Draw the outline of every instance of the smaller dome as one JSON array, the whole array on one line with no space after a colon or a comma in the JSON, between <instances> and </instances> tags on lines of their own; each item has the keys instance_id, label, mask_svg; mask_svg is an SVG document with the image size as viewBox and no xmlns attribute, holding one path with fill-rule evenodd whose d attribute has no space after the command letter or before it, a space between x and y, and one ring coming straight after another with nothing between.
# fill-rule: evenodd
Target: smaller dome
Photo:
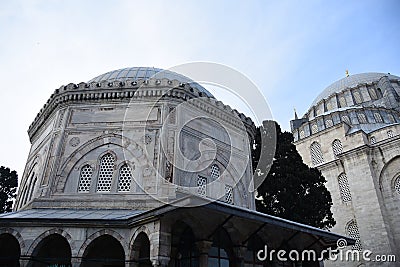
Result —
<instances>
[{"instance_id":1,"label":"smaller dome","mask_svg":"<svg viewBox=\"0 0 400 267\"><path fill-rule=\"evenodd\" d=\"M327 98L331 95L335 93L339 93L348 88L353 87L359 84L366 83L376 82L384 76L388 76L390 80L391 79L400 79L400 77L395 76L390 74L380 73L362 73L358 74L354 74L344 78L337 81L325 88L322 92L313 102L311 106L315 105L320 101Z\"/></svg>"},{"instance_id":2,"label":"smaller dome","mask_svg":"<svg viewBox=\"0 0 400 267\"><path fill-rule=\"evenodd\" d=\"M215 98L209 91L199 84L187 77L178 73L158 68L150 67L129 67L127 68L119 69L107 72L89 80L88 83L95 82L99 82L106 81L110 82L119 81L124 82L128 80L151 79L160 79L176 80L182 83L187 83L191 86L197 89L208 97Z\"/></svg>"}]
</instances>

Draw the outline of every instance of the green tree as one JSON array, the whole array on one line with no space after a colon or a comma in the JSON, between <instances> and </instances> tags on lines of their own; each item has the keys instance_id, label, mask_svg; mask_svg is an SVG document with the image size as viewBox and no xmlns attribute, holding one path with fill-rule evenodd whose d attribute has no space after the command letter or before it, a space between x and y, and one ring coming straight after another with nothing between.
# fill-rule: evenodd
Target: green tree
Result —
<instances>
[{"instance_id":1,"label":"green tree","mask_svg":"<svg viewBox=\"0 0 400 267\"><path fill-rule=\"evenodd\" d=\"M0 213L9 212L13 211L12 210L12 206L16 196L16 192L18 183L18 176L16 172L17 171L10 171L10 169L2 166L0 168Z\"/></svg>"},{"instance_id":2,"label":"green tree","mask_svg":"<svg viewBox=\"0 0 400 267\"><path fill-rule=\"evenodd\" d=\"M332 201L330 193L325 186L326 180L318 169L309 167L304 163L293 142L293 135L288 132L282 132L277 122L274 127L276 132L276 149L270 169L266 178L257 189L256 207L258 211L268 214L305 224L324 229L329 229L336 224L331 211ZM262 148L260 143L262 135L271 135L268 131L264 131L263 127L259 127L256 134L255 143L253 150L253 166L257 166L259 155ZM262 149L266 149L264 145ZM269 139L267 137L262 139Z\"/></svg>"}]
</instances>

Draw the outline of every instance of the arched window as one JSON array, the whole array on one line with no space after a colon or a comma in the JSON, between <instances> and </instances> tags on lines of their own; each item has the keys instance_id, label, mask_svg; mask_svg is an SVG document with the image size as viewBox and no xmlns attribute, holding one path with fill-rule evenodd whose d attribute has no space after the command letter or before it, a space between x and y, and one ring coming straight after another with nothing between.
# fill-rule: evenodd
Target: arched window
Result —
<instances>
[{"instance_id":1,"label":"arched window","mask_svg":"<svg viewBox=\"0 0 400 267\"><path fill-rule=\"evenodd\" d=\"M341 141L337 139L335 139L332 144L332 147L334 155L336 156L342 153L343 151L343 147Z\"/></svg>"},{"instance_id":2,"label":"arched window","mask_svg":"<svg viewBox=\"0 0 400 267\"><path fill-rule=\"evenodd\" d=\"M394 188L397 193L400 194L400 176L398 176L395 180L394 184Z\"/></svg>"},{"instance_id":3,"label":"arched window","mask_svg":"<svg viewBox=\"0 0 400 267\"><path fill-rule=\"evenodd\" d=\"M394 134L392 130L387 131L387 134L389 138L395 137L394 136Z\"/></svg>"},{"instance_id":4,"label":"arched window","mask_svg":"<svg viewBox=\"0 0 400 267\"><path fill-rule=\"evenodd\" d=\"M118 192L129 192L131 187L132 175L132 171L129 165L128 164L124 164L120 169L119 171L118 186Z\"/></svg>"},{"instance_id":5,"label":"arched window","mask_svg":"<svg viewBox=\"0 0 400 267\"><path fill-rule=\"evenodd\" d=\"M370 139L370 144L375 144L376 142L376 137L374 136L373 135Z\"/></svg>"},{"instance_id":6,"label":"arched window","mask_svg":"<svg viewBox=\"0 0 400 267\"><path fill-rule=\"evenodd\" d=\"M358 226L355 220L352 220L347 226L347 231L346 231L349 237L353 238L356 242L355 243L352 247L353 251L354 250L362 251L362 247L360 239L360 235L359 231Z\"/></svg>"},{"instance_id":7,"label":"arched window","mask_svg":"<svg viewBox=\"0 0 400 267\"><path fill-rule=\"evenodd\" d=\"M233 204L233 187L229 185L225 185L225 201L226 203Z\"/></svg>"},{"instance_id":8,"label":"arched window","mask_svg":"<svg viewBox=\"0 0 400 267\"><path fill-rule=\"evenodd\" d=\"M215 234L213 239L213 243L209 251L208 260L208 266L219 267L226 267L230 266L230 262L232 262L233 257L233 253L231 249L232 247L232 243L228 235L225 230L222 229Z\"/></svg>"},{"instance_id":9,"label":"arched window","mask_svg":"<svg viewBox=\"0 0 400 267\"><path fill-rule=\"evenodd\" d=\"M219 169L218 165L214 164L211 167L210 174L211 178L213 181L219 179L220 175L220 167Z\"/></svg>"},{"instance_id":10,"label":"arched window","mask_svg":"<svg viewBox=\"0 0 400 267\"><path fill-rule=\"evenodd\" d=\"M331 100L327 102L326 107L327 111L332 110L332 101Z\"/></svg>"},{"instance_id":11,"label":"arched window","mask_svg":"<svg viewBox=\"0 0 400 267\"><path fill-rule=\"evenodd\" d=\"M112 154L108 153L101 158L99 171L97 188L97 192L110 192L111 188L112 180L114 169L115 158Z\"/></svg>"},{"instance_id":12,"label":"arched window","mask_svg":"<svg viewBox=\"0 0 400 267\"><path fill-rule=\"evenodd\" d=\"M202 196L206 196L207 192L207 178L200 176L198 176L197 181L197 190L198 194Z\"/></svg>"},{"instance_id":13,"label":"arched window","mask_svg":"<svg viewBox=\"0 0 400 267\"><path fill-rule=\"evenodd\" d=\"M317 124L313 124L311 128L312 132L313 133L317 133L318 132L318 128Z\"/></svg>"},{"instance_id":14,"label":"arched window","mask_svg":"<svg viewBox=\"0 0 400 267\"><path fill-rule=\"evenodd\" d=\"M383 121L382 116L378 113L374 113L374 117L376 122L378 123L382 123Z\"/></svg>"},{"instance_id":15,"label":"arched window","mask_svg":"<svg viewBox=\"0 0 400 267\"><path fill-rule=\"evenodd\" d=\"M366 124L367 122L367 120L365 114L361 113L360 113L356 116L358 116L359 123L362 124Z\"/></svg>"},{"instance_id":16,"label":"arched window","mask_svg":"<svg viewBox=\"0 0 400 267\"><path fill-rule=\"evenodd\" d=\"M339 103L341 108L348 106L347 105L346 100L344 96L341 96L339 99Z\"/></svg>"},{"instance_id":17,"label":"arched window","mask_svg":"<svg viewBox=\"0 0 400 267\"><path fill-rule=\"evenodd\" d=\"M305 137L305 133L304 130L301 130L300 133L300 137L301 139Z\"/></svg>"},{"instance_id":18,"label":"arched window","mask_svg":"<svg viewBox=\"0 0 400 267\"><path fill-rule=\"evenodd\" d=\"M376 92L374 88L370 88L369 90L370 96L373 100L376 100L378 97Z\"/></svg>"},{"instance_id":19,"label":"arched window","mask_svg":"<svg viewBox=\"0 0 400 267\"><path fill-rule=\"evenodd\" d=\"M323 155L322 153L320 144L317 142L313 142L310 147L311 156L312 162L313 165L317 165L322 163L324 162Z\"/></svg>"},{"instance_id":20,"label":"arched window","mask_svg":"<svg viewBox=\"0 0 400 267\"><path fill-rule=\"evenodd\" d=\"M85 192L89 192L90 190L91 183L93 172L93 168L89 165L84 165L81 169L79 183L78 188L78 192L82 193Z\"/></svg>"},{"instance_id":21,"label":"arched window","mask_svg":"<svg viewBox=\"0 0 400 267\"><path fill-rule=\"evenodd\" d=\"M348 181L347 176L345 173L343 173L338 176L338 181L340 194L343 201L344 202L350 202L352 199Z\"/></svg>"},{"instance_id":22,"label":"arched window","mask_svg":"<svg viewBox=\"0 0 400 267\"><path fill-rule=\"evenodd\" d=\"M328 128L333 126L333 122L332 119L327 119L325 122L326 127Z\"/></svg>"},{"instance_id":23,"label":"arched window","mask_svg":"<svg viewBox=\"0 0 400 267\"><path fill-rule=\"evenodd\" d=\"M389 117L389 121L392 123L395 123L396 122L394 116L391 114L389 114L388 117Z\"/></svg>"},{"instance_id":24,"label":"arched window","mask_svg":"<svg viewBox=\"0 0 400 267\"><path fill-rule=\"evenodd\" d=\"M347 115L343 115L345 116L342 116L342 121L350 125L351 125L351 123L350 119Z\"/></svg>"},{"instance_id":25,"label":"arched window","mask_svg":"<svg viewBox=\"0 0 400 267\"><path fill-rule=\"evenodd\" d=\"M356 103L359 104L362 102L362 99L359 91L355 91L353 94L354 98Z\"/></svg>"}]
</instances>

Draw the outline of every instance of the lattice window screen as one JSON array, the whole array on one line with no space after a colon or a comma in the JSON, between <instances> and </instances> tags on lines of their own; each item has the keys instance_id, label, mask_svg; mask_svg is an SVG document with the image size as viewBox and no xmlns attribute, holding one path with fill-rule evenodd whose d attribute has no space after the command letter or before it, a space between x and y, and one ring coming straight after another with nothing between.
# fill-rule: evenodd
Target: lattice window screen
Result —
<instances>
[{"instance_id":1,"label":"lattice window screen","mask_svg":"<svg viewBox=\"0 0 400 267\"><path fill-rule=\"evenodd\" d=\"M348 202L352 200L351 194L347 177L348 176L344 173L343 173L339 175L338 180L340 194L343 201L344 202Z\"/></svg>"},{"instance_id":2,"label":"lattice window screen","mask_svg":"<svg viewBox=\"0 0 400 267\"><path fill-rule=\"evenodd\" d=\"M370 143L373 144L377 143L376 142L376 139L373 135L370 139Z\"/></svg>"},{"instance_id":3,"label":"lattice window screen","mask_svg":"<svg viewBox=\"0 0 400 267\"><path fill-rule=\"evenodd\" d=\"M376 121L376 122L381 123L383 122L382 116L378 113L374 113L374 117Z\"/></svg>"},{"instance_id":4,"label":"lattice window screen","mask_svg":"<svg viewBox=\"0 0 400 267\"><path fill-rule=\"evenodd\" d=\"M111 154L107 154L102 157L102 158L100 162L99 175L98 177L97 192L110 192L111 188L112 180L114 169L115 157Z\"/></svg>"},{"instance_id":5,"label":"lattice window screen","mask_svg":"<svg viewBox=\"0 0 400 267\"><path fill-rule=\"evenodd\" d=\"M300 138L304 138L305 137L305 133L304 130L301 130L300 133Z\"/></svg>"},{"instance_id":6,"label":"lattice window screen","mask_svg":"<svg viewBox=\"0 0 400 267\"><path fill-rule=\"evenodd\" d=\"M395 181L394 187L397 193L400 194L400 176L398 176Z\"/></svg>"},{"instance_id":7,"label":"lattice window screen","mask_svg":"<svg viewBox=\"0 0 400 267\"><path fill-rule=\"evenodd\" d=\"M131 188L132 176L132 171L129 165L125 164L120 168L119 172L118 187L118 192L129 192Z\"/></svg>"},{"instance_id":8,"label":"lattice window screen","mask_svg":"<svg viewBox=\"0 0 400 267\"><path fill-rule=\"evenodd\" d=\"M341 106L342 108L347 106L346 100L344 96L341 96L339 99L340 108Z\"/></svg>"},{"instance_id":9,"label":"lattice window screen","mask_svg":"<svg viewBox=\"0 0 400 267\"><path fill-rule=\"evenodd\" d=\"M374 88L370 88L369 92L372 99L375 100L378 98L377 95L376 90Z\"/></svg>"},{"instance_id":10,"label":"lattice window screen","mask_svg":"<svg viewBox=\"0 0 400 267\"><path fill-rule=\"evenodd\" d=\"M356 103L359 104L362 102L362 98L361 97L360 92L356 91L353 93L354 98Z\"/></svg>"},{"instance_id":11,"label":"lattice window screen","mask_svg":"<svg viewBox=\"0 0 400 267\"><path fill-rule=\"evenodd\" d=\"M327 119L325 122L326 127L328 128L333 126L333 121L331 119Z\"/></svg>"},{"instance_id":12,"label":"lattice window screen","mask_svg":"<svg viewBox=\"0 0 400 267\"><path fill-rule=\"evenodd\" d=\"M322 153L320 144L317 142L313 142L310 147L311 156L312 162L313 165L317 165L324 162L323 156Z\"/></svg>"},{"instance_id":13,"label":"lattice window screen","mask_svg":"<svg viewBox=\"0 0 400 267\"><path fill-rule=\"evenodd\" d=\"M197 181L197 185L198 189L197 190L198 194L202 196L206 196L207 192L207 178L200 176L198 176Z\"/></svg>"},{"instance_id":14,"label":"lattice window screen","mask_svg":"<svg viewBox=\"0 0 400 267\"><path fill-rule=\"evenodd\" d=\"M313 124L311 129L312 131L312 133L317 133L318 132L318 128L317 124Z\"/></svg>"},{"instance_id":15,"label":"lattice window screen","mask_svg":"<svg viewBox=\"0 0 400 267\"><path fill-rule=\"evenodd\" d=\"M211 166L211 170L210 175L213 181L214 180L219 179L220 175L220 167L219 169L218 165L215 164Z\"/></svg>"},{"instance_id":16,"label":"lattice window screen","mask_svg":"<svg viewBox=\"0 0 400 267\"><path fill-rule=\"evenodd\" d=\"M343 115L345 116L342 116L342 121L346 122L347 124L351 125L351 123L350 119L347 115Z\"/></svg>"},{"instance_id":17,"label":"lattice window screen","mask_svg":"<svg viewBox=\"0 0 400 267\"><path fill-rule=\"evenodd\" d=\"M233 204L233 190L232 186L226 185L225 186L225 202L231 204Z\"/></svg>"},{"instance_id":18,"label":"lattice window screen","mask_svg":"<svg viewBox=\"0 0 400 267\"><path fill-rule=\"evenodd\" d=\"M394 134L392 130L389 130L387 133L388 137L390 138L394 137Z\"/></svg>"},{"instance_id":19,"label":"lattice window screen","mask_svg":"<svg viewBox=\"0 0 400 267\"><path fill-rule=\"evenodd\" d=\"M342 153L343 151L343 147L341 141L337 139L335 139L332 144L332 148L335 156L337 156L337 155Z\"/></svg>"},{"instance_id":20,"label":"lattice window screen","mask_svg":"<svg viewBox=\"0 0 400 267\"><path fill-rule=\"evenodd\" d=\"M358 116L359 123L362 124L366 124L367 122L367 120L365 114L360 113L356 116Z\"/></svg>"},{"instance_id":21,"label":"lattice window screen","mask_svg":"<svg viewBox=\"0 0 400 267\"><path fill-rule=\"evenodd\" d=\"M87 165L86 165L81 168L79 183L78 188L78 192L89 192L93 173L93 169L91 166Z\"/></svg>"},{"instance_id":22,"label":"lattice window screen","mask_svg":"<svg viewBox=\"0 0 400 267\"><path fill-rule=\"evenodd\" d=\"M355 250L361 251L362 249L361 241L360 239L360 235L357 223L354 220L350 222L347 227L347 232L349 236L355 240L356 240L355 245L352 246L352 249Z\"/></svg>"}]
</instances>

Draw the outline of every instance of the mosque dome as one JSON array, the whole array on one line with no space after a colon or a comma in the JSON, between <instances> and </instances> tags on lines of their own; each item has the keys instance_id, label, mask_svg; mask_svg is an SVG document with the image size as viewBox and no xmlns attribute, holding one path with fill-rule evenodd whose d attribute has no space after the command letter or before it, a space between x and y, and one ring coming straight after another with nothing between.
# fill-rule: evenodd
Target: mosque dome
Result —
<instances>
[{"instance_id":1,"label":"mosque dome","mask_svg":"<svg viewBox=\"0 0 400 267\"><path fill-rule=\"evenodd\" d=\"M357 86L361 84L365 84L377 82L383 77L386 76L391 80L400 80L400 77L394 75L383 73L369 72L371 73L363 73L351 75L347 77L341 79L333 83L324 89L315 99L312 104L312 106L316 105L320 101L327 98L332 95L336 93L340 93L349 88Z\"/></svg>"},{"instance_id":2,"label":"mosque dome","mask_svg":"<svg viewBox=\"0 0 400 267\"><path fill-rule=\"evenodd\" d=\"M110 71L103 74L96 76L87 83L97 82L97 83L106 81L107 82L113 82L117 81L124 82L140 80L156 79L157 80L167 79L173 81L171 80L176 80L182 83L188 84L192 87L194 87L207 96L214 98L214 96L207 90L199 84L187 77L178 73L171 71L158 68L150 67L127 67L129 68L124 68Z\"/></svg>"}]
</instances>

